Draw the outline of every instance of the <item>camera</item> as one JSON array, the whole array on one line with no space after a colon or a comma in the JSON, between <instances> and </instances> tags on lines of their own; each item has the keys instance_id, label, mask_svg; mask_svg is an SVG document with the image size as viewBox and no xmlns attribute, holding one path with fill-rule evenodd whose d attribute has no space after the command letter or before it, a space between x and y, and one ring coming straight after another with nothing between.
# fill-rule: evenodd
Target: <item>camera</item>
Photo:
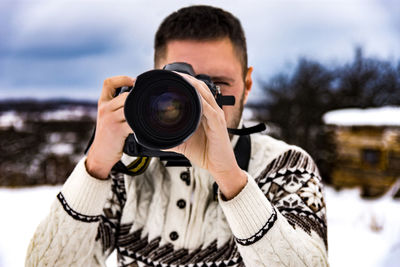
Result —
<instances>
[{"instance_id":1,"label":"camera","mask_svg":"<svg viewBox=\"0 0 400 267\"><path fill-rule=\"evenodd\" d=\"M201 98L194 86L192 85L176 72L185 73L194 77L204 82L214 96L217 103L221 108L224 105L234 105L235 101L234 96L225 96L221 94L220 88L213 83L210 77L204 74L200 74L196 75L191 65L186 63L179 62L166 65L163 69L150 70L138 76L133 87L125 87L117 88L115 96L127 91L129 93L124 106L124 113L128 124L132 129L134 133L129 135L125 141L124 152L131 156L164 157L169 157L180 156L176 153L160 151L166 149L174 147L186 141L197 129L200 123L202 114L202 109Z\"/></svg>"}]
</instances>

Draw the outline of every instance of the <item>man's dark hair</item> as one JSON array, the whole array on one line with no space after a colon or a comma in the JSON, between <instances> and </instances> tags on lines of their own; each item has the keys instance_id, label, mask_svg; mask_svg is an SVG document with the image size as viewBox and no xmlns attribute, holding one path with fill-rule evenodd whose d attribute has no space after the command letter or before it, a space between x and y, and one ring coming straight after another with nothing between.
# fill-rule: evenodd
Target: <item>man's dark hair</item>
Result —
<instances>
[{"instance_id":1,"label":"man's dark hair","mask_svg":"<svg viewBox=\"0 0 400 267\"><path fill-rule=\"evenodd\" d=\"M230 13L218 8L201 5L196 6L191 6L183 8L173 13L166 17L159 27L155 36L155 40L154 47L155 51L154 58L155 66L161 58L165 56L167 43L174 40L212 41L228 37L232 43L242 65L243 73L244 78L247 72L247 51L246 40L244 32L240 22L237 18Z\"/></svg>"}]
</instances>

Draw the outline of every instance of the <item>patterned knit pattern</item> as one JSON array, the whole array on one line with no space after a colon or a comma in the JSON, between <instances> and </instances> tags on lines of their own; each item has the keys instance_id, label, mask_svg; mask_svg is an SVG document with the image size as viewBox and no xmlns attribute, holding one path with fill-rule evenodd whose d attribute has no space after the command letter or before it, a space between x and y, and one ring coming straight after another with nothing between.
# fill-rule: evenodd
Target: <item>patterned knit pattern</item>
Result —
<instances>
[{"instance_id":1,"label":"patterned knit pattern","mask_svg":"<svg viewBox=\"0 0 400 267\"><path fill-rule=\"evenodd\" d=\"M325 246L327 246L327 239L326 210L323 195L321 189L321 179L317 168L312 159L307 155L299 151L293 150L289 150L271 162L256 180L259 186L270 201L288 220L291 225L300 227L310 234L312 229L324 240Z\"/></svg>"},{"instance_id":2,"label":"patterned knit pattern","mask_svg":"<svg viewBox=\"0 0 400 267\"><path fill-rule=\"evenodd\" d=\"M216 248L216 241L204 249L199 248L190 253L186 249L174 250L173 244L160 245L160 236L150 241L147 236L141 238L142 228L130 234L132 224L124 225L118 225L121 207L127 198L124 189L124 181L121 174L113 174L113 196L107 203L102 218L97 239L101 239L104 251L110 251L116 246L118 250L118 259L121 267L136 261L144 262L148 266L235 266L242 261L238 252L236 243L232 240L219 249ZM317 167L309 156L301 151L289 150L271 162L259 176L256 181L268 199L275 206L294 228L299 227L310 234L312 229L322 238L327 247L327 235L324 198L320 187L321 179ZM260 231L253 236L246 239L235 239L237 243L244 246L251 245L263 237L273 225L277 218L275 211ZM113 236L117 236L116 241Z\"/></svg>"},{"instance_id":3,"label":"patterned knit pattern","mask_svg":"<svg viewBox=\"0 0 400 267\"><path fill-rule=\"evenodd\" d=\"M110 173L111 179L104 183L88 176L84 166L84 159L79 163L55 201L49 215L39 226L28 248L26 266L104 266L105 259L112 251L117 250L118 266L158 266L163 267L226 266L247 267L270 266L327 266L327 237L326 212L320 175L312 159L304 151L266 137L255 139L255 149L247 185L233 200L225 201L219 196L216 200L213 188L214 179L205 172L197 169L167 169L158 161L152 161L147 172L134 178L118 173ZM189 175L191 179L183 181L182 174ZM173 231L178 231L180 235L172 236ZM184 200L185 205L177 205Z\"/></svg>"}]
</instances>

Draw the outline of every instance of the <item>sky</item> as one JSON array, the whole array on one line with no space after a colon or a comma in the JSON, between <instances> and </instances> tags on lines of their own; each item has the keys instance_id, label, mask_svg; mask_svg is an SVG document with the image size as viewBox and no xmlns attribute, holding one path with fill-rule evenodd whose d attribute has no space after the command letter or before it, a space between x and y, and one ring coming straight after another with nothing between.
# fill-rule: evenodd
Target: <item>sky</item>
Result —
<instances>
[{"instance_id":1,"label":"sky","mask_svg":"<svg viewBox=\"0 0 400 267\"><path fill-rule=\"evenodd\" d=\"M153 37L162 19L172 12L182 7L193 4L210 4L221 7L231 12L241 20L247 38L249 59L249 64L254 67L254 89L250 96L250 100L259 98L262 94L260 88L262 82L281 72L293 69L300 56L330 64L340 64L352 60L356 46L362 47L365 55L395 62L400 61L400 5L394 0L306 0L256 0L239 1L235 0L193 1L174 0L164 1L127 0L101 1L88 0L74 1L48 0L0 0L0 99L9 98L57 98L62 97L94 100L99 97L103 80L108 77L116 75L136 76L153 67Z\"/></svg>"}]
</instances>

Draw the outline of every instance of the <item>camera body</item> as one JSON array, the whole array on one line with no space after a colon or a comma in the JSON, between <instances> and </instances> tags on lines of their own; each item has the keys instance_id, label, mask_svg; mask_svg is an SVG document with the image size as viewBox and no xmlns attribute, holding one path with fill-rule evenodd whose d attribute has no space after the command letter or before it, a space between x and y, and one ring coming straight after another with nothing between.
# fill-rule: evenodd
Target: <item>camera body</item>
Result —
<instances>
[{"instance_id":1,"label":"camera body","mask_svg":"<svg viewBox=\"0 0 400 267\"><path fill-rule=\"evenodd\" d=\"M124 113L128 124L132 129L134 133L129 135L126 139L123 152L131 156L139 156L176 158L183 157L179 154L171 152L165 152L160 150L171 148L177 146L187 140L197 129L201 121L202 111L201 98L197 91L192 85L176 72L185 73L194 77L204 82L214 96L217 103L221 108L224 105L234 105L235 101L234 96L223 96L219 87L214 84L209 76L202 74L196 75L191 65L186 63L178 63L167 64L162 70L151 70L138 76L133 87L122 87L117 89L115 96L127 91L129 93L124 106Z\"/></svg>"}]
</instances>

